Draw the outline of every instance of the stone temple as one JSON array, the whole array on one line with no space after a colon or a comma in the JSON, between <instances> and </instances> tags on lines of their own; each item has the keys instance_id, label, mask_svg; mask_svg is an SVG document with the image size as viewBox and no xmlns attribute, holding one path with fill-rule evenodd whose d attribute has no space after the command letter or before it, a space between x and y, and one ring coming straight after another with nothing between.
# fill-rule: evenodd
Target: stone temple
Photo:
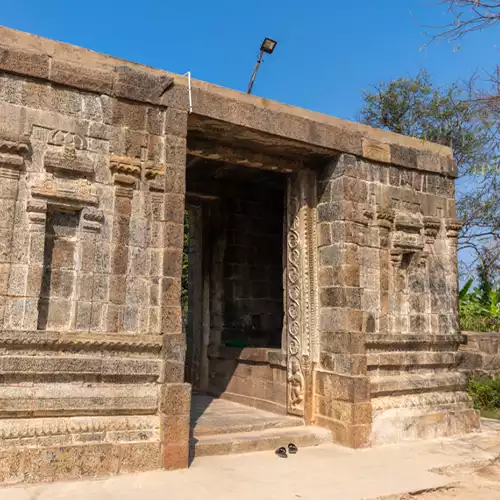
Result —
<instances>
[{"instance_id":1,"label":"stone temple","mask_svg":"<svg viewBox=\"0 0 500 500\"><path fill-rule=\"evenodd\" d=\"M244 432L263 433L253 449L275 446L279 440L258 416L252 428L236 427L238 439L227 433L236 406L288 425L286 432L312 433L353 448L464 433L478 429L479 421L464 390L466 377L457 370L457 349L462 342L457 315L457 222L454 196L455 162L449 148L311 112L5 28L0 29L0 481L9 483L54 480L153 469L187 467L198 442L204 454L243 451ZM203 401L217 404L225 441L207 427L198 436L193 432L192 409L203 412ZM188 239L188 304L181 307L184 241ZM185 238L185 213L190 226Z\"/></svg>"}]
</instances>

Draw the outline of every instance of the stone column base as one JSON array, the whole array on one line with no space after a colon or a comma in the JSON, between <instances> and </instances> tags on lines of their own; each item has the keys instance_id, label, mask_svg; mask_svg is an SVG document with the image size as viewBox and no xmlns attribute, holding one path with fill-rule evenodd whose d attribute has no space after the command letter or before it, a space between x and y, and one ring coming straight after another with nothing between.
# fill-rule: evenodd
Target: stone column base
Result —
<instances>
[{"instance_id":1,"label":"stone column base","mask_svg":"<svg viewBox=\"0 0 500 500\"><path fill-rule=\"evenodd\" d=\"M373 421L370 441L372 445L388 444L407 440L428 439L464 434L480 430L480 422L479 413L472 408L467 393L460 391L447 393L431 393L394 397L383 397L372 400Z\"/></svg>"}]
</instances>

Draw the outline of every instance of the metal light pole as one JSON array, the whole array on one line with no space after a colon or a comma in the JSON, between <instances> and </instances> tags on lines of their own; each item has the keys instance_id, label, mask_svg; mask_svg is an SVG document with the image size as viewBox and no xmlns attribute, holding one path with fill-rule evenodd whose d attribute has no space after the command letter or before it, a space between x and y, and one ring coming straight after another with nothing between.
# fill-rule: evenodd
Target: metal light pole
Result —
<instances>
[{"instance_id":1,"label":"metal light pole","mask_svg":"<svg viewBox=\"0 0 500 500\"><path fill-rule=\"evenodd\" d=\"M272 54L277 44L277 42L269 38L265 38L261 46L259 56L250 80L247 93L251 94L254 82L261 63L263 59L264 53Z\"/></svg>"}]
</instances>

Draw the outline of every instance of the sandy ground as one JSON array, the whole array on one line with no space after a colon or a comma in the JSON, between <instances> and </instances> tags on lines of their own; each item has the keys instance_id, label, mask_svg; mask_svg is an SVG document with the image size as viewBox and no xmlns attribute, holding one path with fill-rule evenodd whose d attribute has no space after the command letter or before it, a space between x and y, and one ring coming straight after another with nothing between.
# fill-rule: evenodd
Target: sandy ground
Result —
<instances>
[{"instance_id":1,"label":"sandy ground","mask_svg":"<svg viewBox=\"0 0 500 500\"><path fill-rule=\"evenodd\" d=\"M157 471L117 476L99 480L85 480L50 484L22 485L0 488L0 500L204 500L365 500L372 499L395 500L439 500L452 499L475 500L500 500L500 421L483 421L482 432L458 437L428 441L410 442L359 450L353 450L333 445L327 445L300 449L298 454L285 459L277 458L273 451L196 459L190 469L169 472Z\"/></svg>"},{"instance_id":2,"label":"sandy ground","mask_svg":"<svg viewBox=\"0 0 500 500\"><path fill-rule=\"evenodd\" d=\"M500 458L479 466L450 468L444 475L451 477L453 483L439 488L433 491L428 491L420 493L405 494L387 498L385 500L446 500L450 499L469 500L500 500Z\"/></svg>"}]
</instances>

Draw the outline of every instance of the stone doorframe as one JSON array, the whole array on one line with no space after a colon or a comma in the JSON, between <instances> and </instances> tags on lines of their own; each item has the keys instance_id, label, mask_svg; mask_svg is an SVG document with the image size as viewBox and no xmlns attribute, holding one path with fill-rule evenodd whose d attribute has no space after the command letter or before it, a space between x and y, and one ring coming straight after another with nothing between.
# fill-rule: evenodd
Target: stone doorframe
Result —
<instances>
[{"instance_id":1,"label":"stone doorframe","mask_svg":"<svg viewBox=\"0 0 500 500\"><path fill-rule=\"evenodd\" d=\"M313 382L314 368L319 359L317 259L316 228L316 173L310 170L302 170L289 176L287 180L284 219L284 234L283 263L284 315L282 351L286 356L287 364L287 412L292 415L303 417L308 423L312 420L313 408ZM208 388L208 368L203 357L207 355L208 344L218 340L209 338L211 329L209 308L214 306L207 303L210 295L209 280L201 269L190 269L191 277L201 289L197 299L201 302L195 314L191 311L189 328L195 330L186 333L191 335L192 346L188 348L188 363L193 362L196 366L187 366L186 373L191 383L202 390ZM196 266L201 266L204 253L202 239L202 216L203 204L188 203L190 214L196 218ZM190 236L195 235L190 227Z\"/></svg>"},{"instance_id":2,"label":"stone doorframe","mask_svg":"<svg viewBox=\"0 0 500 500\"><path fill-rule=\"evenodd\" d=\"M286 243L286 259L284 285L285 308L283 348L286 349L287 361L287 410L289 414L303 417L307 423L312 421L313 407L313 386L314 368L319 359L318 314L317 254L316 233L316 207L317 203L316 182L316 173L310 170L302 170L289 177L287 182L285 239Z\"/></svg>"}]
</instances>

